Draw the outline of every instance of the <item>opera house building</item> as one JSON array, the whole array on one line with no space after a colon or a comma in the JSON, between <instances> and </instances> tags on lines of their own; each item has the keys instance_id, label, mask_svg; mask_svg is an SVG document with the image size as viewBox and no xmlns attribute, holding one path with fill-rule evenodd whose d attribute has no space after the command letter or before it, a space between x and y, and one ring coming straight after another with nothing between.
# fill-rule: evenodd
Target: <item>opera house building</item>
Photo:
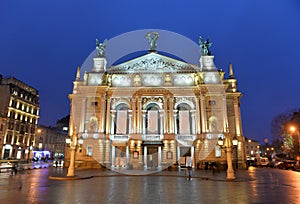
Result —
<instances>
[{"instance_id":1,"label":"opera house building","mask_svg":"<svg viewBox=\"0 0 300 204\"><path fill-rule=\"evenodd\" d=\"M105 45L97 43L98 54L93 59L93 64L88 71L81 73L80 67L78 67L72 93L69 94L70 104L70 116L69 133L71 144L67 146L65 156L65 167L70 165L71 148L75 150L75 168L139 169L147 171L151 169L182 168L188 166L195 168L204 168L206 164L213 162L225 167L229 159L235 167L244 168L246 163L245 150L240 108L240 101L242 94L238 89L232 65L228 64L228 74L216 67L214 61L214 57L209 50L209 46L200 43L199 64L192 64L161 52L156 47L156 39L152 36L149 40L151 48L140 55L108 67L105 55ZM218 140L222 140L223 145L219 145ZM233 139L237 140L237 144L232 143ZM156 37L157 33L149 33ZM227 152L232 151L229 158Z\"/></svg>"}]
</instances>

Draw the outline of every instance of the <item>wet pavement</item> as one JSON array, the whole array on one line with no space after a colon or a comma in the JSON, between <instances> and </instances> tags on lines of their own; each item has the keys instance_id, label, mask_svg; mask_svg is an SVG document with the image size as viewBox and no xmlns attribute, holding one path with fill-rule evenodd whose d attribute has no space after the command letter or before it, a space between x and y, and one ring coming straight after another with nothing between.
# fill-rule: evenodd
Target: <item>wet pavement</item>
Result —
<instances>
[{"instance_id":1,"label":"wet pavement","mask_svg":"<svg viewBox=\"0 0 300 204\"><path fill-rule=\"evenodd\" d=\"M21 171L16 175L12 175L5 173L0 173L0 203L56 203L60 204L81 203L138 203L201 203L299 203L300 199L300 172L285 170L266 168L258 168L250 167L248 171L244 170L237 170L236 175L237 179L233 181L226 180L226 172L222 171L214 174L210 171L198 170L192 172L192 180L187 180L187 171L167 171L148 173L141 171L130 170L122 172L118 172L106 170L76 170L76 178L86 178L75 180L65 180L66 176L66 169L49 167L51 168L46 168ZM61 181L55 178L63 178Z\"/></svg>"}]
</instances>

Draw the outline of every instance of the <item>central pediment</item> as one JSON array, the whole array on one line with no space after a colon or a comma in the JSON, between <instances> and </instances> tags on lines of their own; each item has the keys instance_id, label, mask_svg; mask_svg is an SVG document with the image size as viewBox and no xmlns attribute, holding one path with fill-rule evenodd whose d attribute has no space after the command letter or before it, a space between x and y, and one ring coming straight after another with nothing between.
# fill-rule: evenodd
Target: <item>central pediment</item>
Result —
<instances>
[{"instance_id":1,"label":"central pediment","mask_svg":"<svg viewBox=\"0 0 300 204\"><path fill-rule=\"evenodd\" d=\"M189 64L185 62L165 56L154 52L151 52L147 54L133 59L117 65L109 67L108 72L111 73L126 73L141 72L148 73L157 72L161 73L168 72L181 72L179 73L188 72L195 72L199 71L199 67L196 65Z\"/></svg>"}]
</instances>

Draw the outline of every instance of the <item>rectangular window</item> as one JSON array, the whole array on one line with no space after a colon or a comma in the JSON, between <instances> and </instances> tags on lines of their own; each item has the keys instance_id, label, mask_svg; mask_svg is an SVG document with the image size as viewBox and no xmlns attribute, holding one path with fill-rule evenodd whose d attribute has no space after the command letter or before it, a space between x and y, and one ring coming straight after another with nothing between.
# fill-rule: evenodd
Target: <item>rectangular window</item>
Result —
<instances>
[{"instance_id":1,"label":"rectangular window","mask_svg":"<svg viewBox=\"0 0 300 204\"><path fill-rule=\"evenodd\" d=\"M192 156L191 155L191 148L189 147L180 147L180 157Z\"/></svg>"},{"instance_id":2,"label":"rectangular window","mask_svg":"<svg viewBox=\"0 0 300 204\"><path fill-rule=\"evenodd\" d=\"M91 106L98 106L98 102L94 101L95 102L91 102Z\"/></svg>"},{"instance_id":3,"label":"rectangular window","mask_svg":"<svg viewBox=\"0 0 300 204\"><path fill-rule=\"evenodd\" d=\"M190 126L189 115L189 111L179 111L179 133L182 134L190 134Z\"/></svg>"},{"instance_id":4,"label":"rectangular window","mask_svg":"<svg viewBox=\"0 0 300 204\"><path fill-rule=\"evenodd\" d=\"M127 110L118 110L117 113L117 122L116 133L119 134L126 134L127 132Z\"/></svg>"},{"instance_id":5,"label":"rectangular window","mask_svg":"<svg viewBox=\"0 0 300 204\"><path fill-rule=\"evenodd\" d=\"M139 157L139 152L138 151L134 151L133 154L133 159L138 159Z\"/></svg>"},{"instance_id":6,"label":"rectangular window","mask_svg":"<svg viewBox=\"0 0 300 204\"><path fill-rule=\"evenodd\" d=\"M216 146L215 149L215 157L217 158L221 157L221 147L220 146Z\"/></svg>"},{"instance_id":7,"label":"rectangular window","mask_svg":"<svg viewBox=\"0 0 300 204\"><path fill-rule=\"evenodd\" d=\"M151 110L153 111L148 111L148 122L147 133L150 134L158 134L158 111L156 110Z\"/></svg>"},{"instance_id":8,"label":"rectangular window","mask_svg":"<svg viewBox=\"0 0 300 204\"><path fill-rule=\"evenodd\" d=\"M88 156L92 156L92 147L93 146L89 145L87 147L86 155Z\"/></svg>"},{"instance_id":9,"label":"rectangular window","mask_svg":"<svg viewBox=\"0 0 300 204\"><path fill-rule=\"evenodd\" d=\"M167 159L173 159L173 152L169 151L167 153Z\"/></svg>"}]
</instances>

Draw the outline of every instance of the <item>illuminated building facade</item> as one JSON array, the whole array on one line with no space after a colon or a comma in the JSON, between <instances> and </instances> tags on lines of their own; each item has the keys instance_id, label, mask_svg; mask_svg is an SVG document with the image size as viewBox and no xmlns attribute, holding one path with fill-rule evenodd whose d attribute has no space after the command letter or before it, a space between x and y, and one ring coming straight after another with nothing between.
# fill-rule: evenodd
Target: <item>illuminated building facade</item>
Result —
<instances>
[{"instance_id":1,"label":"illuminated building facade","mask_svg":"<svg viewBox=\"0 0 300 204\"><path fill-rule=\"evenodd\" d=\"M47 126L41 125L39 125L37 129L36 140L37 147L35 148L36 152L41 152L48 151L50 155L49 155L48 159L60 159L64 158L65 147L66 143L65 143L67 135L67 132L61 130L56 127ZM39 156L39 159L43 159L42 158L47 155L43 155Z\"/></svg>"},{"instance_id":2,"label":"illuminated building facade","mask_svg":"<svg viewBox=\"0 0 300 204\"><path fill-rule=\"evenodd\" d=\"M12 77L4 78L0 77L0 111L1 115L0 126L0 134L1 143L0 150L2 159L29 159L30 153L35 146L35 137L36 129L39 117L39 95L37 90L17 79Z\"/></svg>"},{"instance_id":3,"label":"illuminated building facade","mask_svg":"<svg viewBox=\"0 0 300 204\"><path fill-rule=\"evenodd\" d=\"M231 138L236 137L239 141L232 159L237 161L239 167L245 167L245 143L242 128L240 105L241 92L238 91L236 78L234 77L232 65L229 66L229 76L225 79L223 70L217 70L214 63L214 55L199 55L199 65L195 65L161 54L152 48L143 55L116 65L108 67L105 56L98 56L93 59L94 63L90 70L84 73L83 79L80 78L80 66L77 70L76 79L73 83L73 91L69 96L71 103L69 134L70 138L76 128L77 141L81 137L84 141L82 146L76 149L75 168L99 168L103 166L110 168L122 168L145 169L153 168L162 169L171 166L187 166L189 162L194 167L200 167L206 161L214 161L222 165L226 166L226 150L217 145L217 140L224 137L228 130ZM65 166L69 165L70 149L66 148Z\"/></svg>"}]
</instances>

